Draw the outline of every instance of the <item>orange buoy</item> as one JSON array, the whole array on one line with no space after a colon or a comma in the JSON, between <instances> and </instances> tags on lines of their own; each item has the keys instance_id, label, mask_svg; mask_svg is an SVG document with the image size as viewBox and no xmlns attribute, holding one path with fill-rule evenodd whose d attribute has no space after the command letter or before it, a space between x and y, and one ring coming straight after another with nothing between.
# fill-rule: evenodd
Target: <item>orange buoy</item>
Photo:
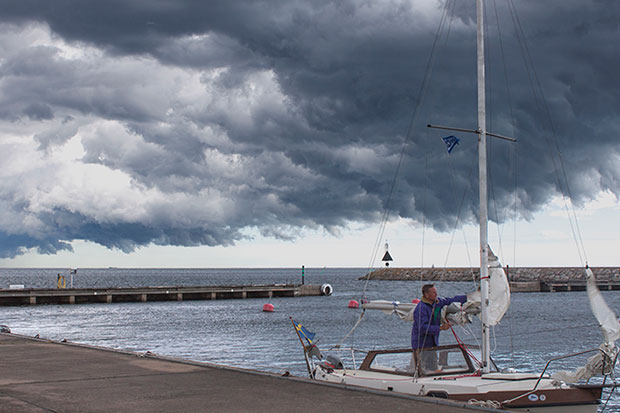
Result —
<instances>
[{"instance_id":1,"label":"orange buoy","mask_svg":"<svg viewBox=\"0 0 620 413\"><path fill-rule=\"evenodd\" d=\"M420 299L413 299L412 302L414 304L418 304L420 301Z\"/></svg>"},{"instance_id":2,"label":"orange buoy","mask_svg":"<svg viewBox=\"0 0 620 413\"><path fill-rule=\"evenodd\" d=\"M269 303L265 304L264 303L262 310L264 312L274 312L274 305Z\"/></svg>"},{"instance_id":3,"label":"orange buoy","mask_svg":"<svg viewBox=\"0 0 620 413\"><path fill-rule=\"evenodd\" d=\"M355 300L350 300L348 304L348 308L359 308L359 303Z\"/></svg>"}]
</instances>

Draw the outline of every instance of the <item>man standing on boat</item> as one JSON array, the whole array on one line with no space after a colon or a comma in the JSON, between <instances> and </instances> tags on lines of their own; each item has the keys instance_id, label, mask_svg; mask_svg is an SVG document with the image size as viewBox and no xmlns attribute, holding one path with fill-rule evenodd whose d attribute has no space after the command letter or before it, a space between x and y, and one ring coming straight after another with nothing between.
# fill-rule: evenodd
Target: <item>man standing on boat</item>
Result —
<instances>
[{"instance_id":1,"label":"man standing on boat","mask_svg":"<svg viewBox=\"0 0 620 413\"><path fill-rule=\"evenodd\" d=\"M413 311L413 323L411 343L415 355L419 354L421 366L424 371L429 372L437 370L437 357L435 351L419 350L438 346L439 340L439 334L441 330L446 330L451 327L450 322L441 323L441 309L445 306L455 302L463 303L467 301L467 295L459 295L449 298L438 297L437 290L433 284L427 284L422 287L422 299Z\"/></svg>"}]
</instances>

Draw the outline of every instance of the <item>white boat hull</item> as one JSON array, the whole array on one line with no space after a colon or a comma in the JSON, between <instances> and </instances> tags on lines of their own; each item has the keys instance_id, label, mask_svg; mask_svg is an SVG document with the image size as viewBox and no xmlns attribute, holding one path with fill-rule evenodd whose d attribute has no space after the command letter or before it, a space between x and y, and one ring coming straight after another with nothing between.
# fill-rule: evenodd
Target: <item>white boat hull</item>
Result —
<instances>
[{"instance_id":1,"label":"white boat hull","mask_svg":"<svg viewBox=\"0 0 620 413\"><path fill-rule=\"evenodd\" d=\"M533 412L596 412L600 401L601 388L596 386L585 388L571 387L548 378L542 378L536 387L538 379L532 375L521 375L513 373L493 373L485 375L458 375L454 376L414 377L373 371L338 369L325 369L319 366L315 371L315 379L328 382L394 392L411 395L439 397L492 407L493 406L514 410Z\"/></svg>"}]
</instances>

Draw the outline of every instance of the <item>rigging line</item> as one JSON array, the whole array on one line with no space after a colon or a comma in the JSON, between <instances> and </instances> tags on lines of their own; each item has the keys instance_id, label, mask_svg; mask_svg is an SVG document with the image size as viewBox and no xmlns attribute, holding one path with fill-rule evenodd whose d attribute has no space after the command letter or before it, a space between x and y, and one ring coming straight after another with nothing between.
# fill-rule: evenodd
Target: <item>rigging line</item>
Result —
<instances>
[{"instance_id":1,"label":"rigging line","mask_svg":"<svg viewBox=\"0 0 620 413\"><path fill-rule=\"evenodd\" d=\"M448 28L446 32L446 37L444 43L444 45L447 44L448 39L450 34L451 28L455 13L456 4L456 0L454 0L452 3L452 8L450 12L449 11L450 18L449 25L448 23Z\"/></svg>"},{"instance_id":2,"label":"rigging line","mask_svg":"<svg viewBox=\"0 0 620 413\"><path fill-rule=\"evenodd\" d=\"M509 330L510 346L511 361L513 366L515 365L514 358L514 342L513 338L514 334L513 323L513 314L511 310L511 306L509 306L507 312L508 326ZM510 272L508 268L506 268L506 275L508 283L509 287L510 285Z\"/></svg>"},{"instance_id":3,"label":"rigging line","mask_svg":"<svg viewBox=\"0 0 620 413\"><path fill-rule=\"evenodd\" d=\"M432 303L434 304L431 307L431 312L430 319L427 326L422 343L423 346L426 341L435 313L435 307L436 303ZM422 311L418 311L418 324L421 324L421 321ZM421 357L417 358L420 359L416 364L416 372L420 367ZM419 340L419 336L418 339L418 345L420 345ZM421 301L419 305L421 305L423 301ZM439 313L439 317L441 318L441 316ZM440 319L440 323L441 325L441 321ZM412 333L413 335L413 330Z\"/></svg>"},{"instance_id":4,"label":"rigging line","mask_svg":"<svg viewBox=\"0 0 620 413\"><path fill-rule=\"evenodd\" d=\"M454 238L458 225L463 208L464 203L465 199L468 189L471 190L470 183L475 164L477 159L476 157L472 157L472 161L471 163L467 181L465 186L463 190L463 193L456 218L454 228L452 232L451 238L446 256L443 267L444 269L444 273L451 250ZM452 181L454 173L453 172L452 165L448 154L448 162L451 180ZM474 272L470 264L470 268L473 276ZM452 182L453 188L456 185Z\"/></svg>"},{"instance_id":5,"label":"rigging line","mask_svg":"<svg viewBox=\"0 0 620 413\"><path fill-rule=\"evenodd\" d=\"M429 332L435 313L435 307L437 303L438 302L434 302L431 308L431 317L428 323L428 325L425 332L423 340L423 343L425 343L428 336ZM418 371L420 367L421 360L421 356L417 361L416 366L416 371ZM421 311L419 311L418 314L418 324L421 324ZM441 307L439 310L440 326L441 324ZM450 328L455 336L456 338L456 335L454 331L450 325ZM417 305L422 305L422 301ZM418 345L420 344L418 341ZM415 319L414 322L415 324ZM412 333L413 335L413 330Z\"/></svg>"},{"instance_id":6,"label":"rigging line","mask_svg":"<svg viewBox=\"0 0 620 413\"><path fill-rule=\"evenodd\" d=\"M490 185L490 189L492 201L493 208L495 213L495 226L497 230L498 234L498 241L499 249L498 253L500 257L504 257L503 251L502 238L503 226L499 223L504 220L499 218L499 214L500 215L498 210L497 201L495 194L495 188L493 178L494 175L489 167L488 174Z\"/></svg>"},{"instance_id":7,"label":"rigging line","mask_svg":"<svg viewBox=\"0 0 620 413\"><path fill-rule=\"evenodd\" d=\"M474 285L474 287L478 287L475 278L475 274L473 270L473 265L468 245L465 229L463 227L462 234L463 236L465 249L467 257L470 270L470 274L472 275L472 281Z\"/></svg>"},{"instance_id":8,"label":"rigging line","mask_svg":"<svg viewBox=\"0 0 620 413\"><path fill-rule=\"evenodd\" d=\"M465 251L466 253L473 284L474 284L474 289L477 285L475 274L473 270L474 267L472 262L471 255L469 250L467 236L464 228L462 228L462 234L464 243ZM463 196L461 201L461 205L459 211L459 216L462 209L464 203L464 199L468 188L471 190L470 184L474 166L475 162L475 157L474 157L467 182L467 184L464 190ZM448 257L446 257L446 266ZM456 233L456 225L454 230Z\"/></svg>"},{"instance_id":9,"label":"rigging line","mask_svg":"<svg viewBox=\"0 0 620 413\"><path fill-rule=\"evenodd\" d=\"M425 234L425 225L426 221L425 217L426 209L426 202L428 191L429 186L428 173L428 157L425 157L425 186L424 197L423 220L423 248L424 251ZM456 4L456 0L454 0L450 11L448 11L450 18L444 41L443 42L443 48L447 48L448 40L455 13ZM436 96L431 95L431 101L429 106L432 108L436 100ZM429 145L430 158L433 159L433 146ZM427 137L430 137L430 131L427 130ZM423 267L423 254L422 256L421 267ZM440 283L443 277L440 277ZM449 8L449 5L446 6Z\"/></svg>"},{"instance_id":10,"label":"rigging line","mask_svg":"<svg viewBox=\"0 0 620 413\"><path fill-rule=\"evenodd\" d=\"M473 169L473 164L472 164L466 185L464 189L455 224L445 261L443 266L443 270L440 276L440 283L444 279L446 272L446 268L454 238L464 203L465 196L470 182ZM473 283L475 284L475 276L467 241L465 231L462 231L466 252ZM454 176L454 169L450 158L448 154L448 162L450 174L450 180L453 192L455 193L456 186ZM456 6L456 0L453 3L453 4L450 22L447 35L446 34L445 44L447 44Z\"/></svg>"},{"instance_id":11,"label":"rigging line","mask_svg":"<svg viewBox=\"0 0 620 413\"><path fill-rule=\"evenodd\" d=\"M501 31L498 14L497 13L497 5L495 1L493 3L495 14L495 18L498 35L498 46L500 50L500 55L502 63L504 77L508 98L508 102L510 107L511 119L511 125L514 125L514 118L512 118L512 103L510 100L510 89L508 83L508 78L506 70L506 62L502 40ZM504 221L504 217L500 218L500 214L497 205L497 198L495 195L495 187L493 183L493 176L490 172L489 176L491 181L491 192L493 200L493 205L495 212L497 234L499 245L499 254L503 262L505 262L504 257L504 249L502 241L504 229L503 223ZM512 132L514 136L514 126ZM492 141L491 145L493 145Z\"/></svg>"},{"instance_id":12,"label":"rigging line","mask_svg":"<svg viewBox=\"0 0 620 413\"><path fill-rule=\"evenodd\" d=\"M540 90L540 93L542 97L542 102L546 113L549 119L549 123L551 128L553 139L560 163L561 171L564 179L566 190L568 194L568 198L572 211L578 238L581 245L582 252L587 266L588 260L584 242L583 241L577 217L576 210L572 201L573 198L571 192L569 182L567 176L562 154L559 145L557 136L549 108L537 72L533 63L533 60L529 54L529 49L526 42L525 46L528 52L528 56L532 62L531 64L536 82ZM517 20L520 21L517 13Z\"/></svg>"},{"instance_id":13,"label":"rigging line","mask_svg":"<svg viewBox=\"0 0 620 413\"><path fill-rule=\"evenodd\" d=\"M447 267L447 262L450 255L451 248L458 225L461 209L459 207L455 221L454 228L453 228L449 244L446 252L446 256L444 262L442 266L442 274L440 278L443 279L446 267ZM454 175L451 160L448 154L447 163L448 161L448 169L450 173L450 182L453 189L453 193L455 193L455 185L453 175Z\"/></svg>"},{"instance_id":14,"label":"rigging line","mask_svg":"<svg viewBox=\"0 0 620 413\"><path fill-rule=\"evenodd\" d=\"M502 35L501 26L497 9L497 1L493 0L493 4L496 21L496 25L498 33L498 42L502 64L503 71L506 88L506 94L509 108L512 131L512 136L515 137L515 122L510 85L509 81ZM510 171L513 177L513 192L514 196L513 203L514 208L513 213L513 266L516 266L516 249L517 217L517 175L518 171L517 162L518 145L513 147L511 145L510 152L511 156ZM514 332L513 325L513 312L510 306L507 313L509 332L511 361L513 366L515 365L514 356L514 343L513 336ZM510 283L510 272L507 268L506 273L508 281Z\"/></svg>"},{"instance_id":15,"label":"rigging line","mask_svg":"<svg viewBox=\"0 0 620 413\"><path fill-rule=\"evenodd\" d=\"M425 185L423 197L422 220L422 244L421 251L422 249L421 256L421 268L425 267L424 266L424 258L425 236L425 225L426 221L425 216L426 210L426 206L428 191L428 155L425 155Z\"/></svg>"},{"instance_id":16,"label":"rigging line","mask_svg":"<svg viewBox=\"0 0 620 413\"><path fill-rule=\"evenodd\" d=\"M517 179L518 169L517 165L518 159L518 147L514 147L512 153L513 157L514 173L514 184L513 189L514 195L513 226L513 267L517 268L516 267L517 259L516 253L517 229L517 203L518 199L517 190ZM509 305L508 312L509 328L511 352L512 361L514 366L514 345L513 336L514 332L513 327L513 311ZM508 281L510 284L510 273L508 269Z\"/></svg>"},{"instance_id":17,"label":"rigging line","mask_svg":"<svg viewBox=\"0 0 620 413\"><path fill-rule=\"evenodd\" d=\"M529 53L524 33L520 24L514 4L509 0L508 5L513 24L515 29L515 33L518 40L532 92L534 96L534 101L540 112L544 112L541 102L545 98L537 96L541 92L541 88L537 89L533 77L534 70L532 66L534 62L530 59L528 60ZM577 250L581 263L583 264L580 247L577 242L574 225L568 209L566 198L564 193L563 186L558 173L558 169L551 149L549 152L556 178L558 187L562 196L567 214L569 218L569 222L574 239L576 243ZM546 134L543 134L545 140L549 148L552 147Z\"/></svg>"},{"instance_id":18,"label":"rigging line","mask_svg":"<svg viewBox=\"0 0 620 413\"><path fill-rule=\"evenodd\" d=\"M407 145L411 138L413 130L413 126L417 118L421 104L424 98L430 79L436 55L437 44L445 24L449 3L449 0L445 5L439 25L431 48L431 52L426 66L422 84L417 97L412 117L400 154L396 170L390 188L384 211L379 233L374 246L369 267L369 272L363 290L363 295L365 296L370 275L370 269L374 267L374 263L385 229L389 217L391 200L394 194L406 151Z\"/></svg>"},{"instance_id":19,"label":"rigging line","mask_svg":"<svg viewBox=\"0 0 620 413\"><path fill-rule=\"evenodd\" d=\"M605 403L600 411L601 413L605 411L610 400L613 394L613 393L617 387L618 386L615 386L610 390L609 395L606 400Z\"/></svg>"},{"instance_id":20,"label":"rigging line","mask_svg":"<svg viewBox=\"0 0 620 413\"><path fill-rule=\"evenodd\" d=\"M477 346L481 348L480 343L477 337L471 329L471 326L469 325L466 325L461 326L463 329L465 331L475 340ZM467 326L467 330L465 327Z\"/></svg>"},{"instance_id":21,"label":"rigging line","mask_svg":"<svg viewBox=\"0 0 620 413\"><path fill-rule=\"evenodd\" d=\"M477 363L479 367L482 367L482 363L478 360L465 344L458 336L454 330L455 329L451 326L450 325L450 330L451 330L456 341L460 348L466 352L470 357L472 359Z\"/></svg>"},{"instance_id":22,"label":"rigging line","mask_svg":"<svg viewBox=\"0 0 620 413\"><path fill-rule=\"evenodd\" d=\"M488 163L487 168L489 181L490 191L495 219L495 224L498 234L498 242L499 248L498 253L500 257L503 257L502 233L503 227L501 223L503 220L500 216L499 210L497 204L497 200L495 192L494 175L492 166L494 164ZM496 94L493 90L496 80L490 79L488 86L489 101L491 101L491 105L487 109L489 124L489 129L493 131L493 118L494 112L493 110L497 104ZM489 46L484 48L488 56L487 63L488 67L494 60L492 55L493 49L491 46L491 42L487 40ZM493 139L488 142L489 150L489 155L486 159L493 159L496 146ZM491 37L488 33L490 25L485 25L485 39L490 39ZM488 70L489 78L495 76L496 70ZM491 21L487 17L487 9L485 6L484 11L484 17L485 21ZM495 96L495 105L493 100Z\"/></svg>"},{"instance_id":23,"label":"rigging line","mask_svg":"<svg viewBox=\"0 0 620 413\"><path fill-rule=\"evenodd\" d=\"M564 166L562 160L561 152L557 143L557 136L553 122L541 84L534 65L524 31L519 18L515 5L509 0L509 7L512 7L511 14L517 35L519 39L524 59L532 74L528 73L535 95L540 95L536 102L545 113L547 116L547 121L554 140L562 171L564 174L566 189L570 196L570 190L566 176ZM558 173L558 168L554 165L558 180L558 186L563 196L564 194L564 189Z\"/></svg>"},{"instance_id":24,"label":"rigging line","mask_svg":"<svg viewBox=\"0 0 620 413\"><path fill-rule=\"evenodd\" d=\"M565 206L568 215L571 228L579 256L582 265L588 262L584 244L582 239L572 198L563 160L559 146L557 137L548 106L534 65L519 17L513 2L509 0L508 3L514 13L513 21L518 32L517 37L520 35L523 43L522 50L525 50L524 59L528 59L529 61L535 82L529 77L533 87L538 87L541 102L536 102L543 107L541 108L547 116L547 118L553 140L550 144L549 138L545 137L547 144L551 147L554 143L561 168L558 168L555 162L555 157L552 155L551 157L556 175L557 181ZM569 199L568 200L560 177L560 169L563 175ZM573 213L572 218L569 208L569 202Z\"/></svg>"},{"instance_id":25,"label":"rigging line","mask_svg":"<svg viewBox=\"0 0 620 413\"><path fill-rule=\"evenodd\" d=\"M422 215L423 217L422 252L421 267L423 267L424 255L425 237L425 233L426 215L425 217L426 209L426 202L428 194L429 183L428 172L428 153L425 158L425 178L424 203L423 211ZM448 14L450 15L450 19L448 25L442 47L445 48L447 45L450 32L454 16L454 12L456 5L456 0L454 0L450 11L450 5L446 3L446 10L448 10ZM433 146L429 144L428 149L430 153L430 158L433 159ZM435 96L431 95L431 101L429 107L434 107L435 100ZM427 137L431 136L430 135L430 131L427 130Z\"/></svg>"},{"instance_id":26,"label":"rigging line","mask_svg":"<svg viewBox=\"0 0 620 413\"><path fill-rule=\"evenodd\" d=\"M488 170L488 174L490 185L490 190L493 208L495 215L495 226L497 230L498 242L499 247L497 252L500 258L500 262L505 262L503 258L504 258L503 245L502 239L503 229L503 225L504 217L500 218L500 214L499 209L497 205L497 198L496 198L494 181L493 179L494 175L490 167Z\"/></svg>"},{"instance_id":27,"label":"rigging line","mask_svg":"<svg viewBox=\"0 0 620 413\"><path fill-rule=\"evenodd\" d=\"M339 349L343 342L354 332L361 322L365 314L365 311L362 311L357 321L351 330L334 346L329 349Z\"/></svg>"},{"instance_id":28,"label":"rigging line","mask_svg":"<svg viewBox=\"0 0 620 413\"><path fill-rule=\"evenodd\" d=\"M454 176L455 176L453 166L450 157L448 153L448 167L450 174L450 182L452 193L456 193L456 186ZM447 47L448 39L454 16L455 12L456 4L456 0L454 0L452 9L450 15L451 16L446 37L444 41L444 47ZM445 268L446 270L447 261L450 254L448 248L448 252L438 281L441 283L444 279L446 274ZM456 230L456 225L454 231L452 235L452 241ZM460 214L462 206L462 203L458 213ZM458 217L456 223L458 225Z\"/></svg>"},{"instance_id":29,"label":"rigging line","mask_svg":"<svg viewBox=\"0 0 620 413\"><path fill-rule=\"evenodd\" d=\"M383 214L382 224L386 223L389 218L391 201L396 188L405 153L407 145L411 138L413 127L426 92L436 57L437 44L445 24L449 1L444 8L431 50L430 56L426 66L421 88L418 94L412 117L408 129L400 154L396 170L393 178L391 184ZM383 238L382 234L376 240L375 247L380 244ZM374 257L378 248L375 249L373 256Z\"/></svg>"},{"instance_id":30,"label":"rigging line","mask_svg":"<svg viewBox=\"0 0 620 413\"><path fill-rule=\"evenodd\" d=\"M571 326L567 326L559 328L553 329L538 330L530 332L526 332L518 334L515 334L516 337L523 336L530 336L535 334L550 333L558 331L563 331L569 329L579 329L597 327L598 329L599 325L597 324L583 324L585 325Z\"/></svg>"},{"instance_id":31,"label":"rigging line","mask_svg":"<svg viewBox=\"0 0 620 413\"><path fill-rule=\"evenodd\" d=\"M462 208L462 200L461 204L458 210L457 215L448 248L446 252L446 256L442 268L442 274L440 278L441 281L444 277L445 270L447 266L447 262L449 258L452 245L454 238L458 225L460 215ZM452 189L452 193L456 193L456 185L454 181L454 173L452 165L452 160L449 154L446 155L450 180L450 184Z\"/></svg>"}]
</instances>

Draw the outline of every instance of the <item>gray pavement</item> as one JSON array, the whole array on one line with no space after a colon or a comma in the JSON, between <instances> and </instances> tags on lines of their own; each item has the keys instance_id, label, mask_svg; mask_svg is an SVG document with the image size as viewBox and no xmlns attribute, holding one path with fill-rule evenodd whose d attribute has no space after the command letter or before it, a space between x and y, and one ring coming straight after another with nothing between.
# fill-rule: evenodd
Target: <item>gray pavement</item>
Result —
<instances>
[{"instance_id":1,"label":"gray pavement","mask_svg":"<svg viewBox=\"0 0 620 413\"><path fill-rule=\"evenodd\" d=\"M470 408L462 404L427 398L400 396L386 392L375 392L319 383L306 379L280 376L272 374L247 370L118 351L68 343L61 343L10 334L0 334L0 412L22 413L27 412L278 412L288 411L339 412L444 412L491 411L487 409Z\"/></svg>"}]
</instances>

